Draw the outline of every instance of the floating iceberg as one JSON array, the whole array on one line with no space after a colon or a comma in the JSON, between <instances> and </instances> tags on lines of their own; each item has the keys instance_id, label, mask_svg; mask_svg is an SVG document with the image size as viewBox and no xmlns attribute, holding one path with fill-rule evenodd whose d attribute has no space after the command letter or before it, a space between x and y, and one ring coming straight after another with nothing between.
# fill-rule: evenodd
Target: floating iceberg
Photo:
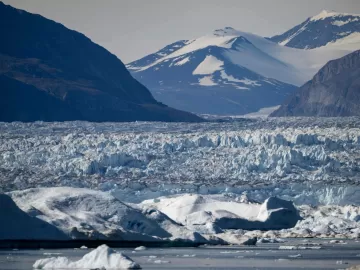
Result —
<instances>
[{"instance_id":1,"label":"floating iceberg","mask_svg":"<svg viewBox=\"0 0 360 270\"><path fill-rule=\"evenodd\" d=\"M141 269L140 265L135 262L127 256L121 253L119 253L105 245L98 246L98 248L83 256L83 258L77 261L71 261L65 257L56 257L41 259L38 260L34 263L33 268L38 269L93 269L97 268L102 269Z\"/></svg>"},{"instance_id":2,"label":"floating iceberg","mask_svg":"<svg viewBox=\"0 0 360 270\"><path fill-rule=\"evenodd\" d=\"M201 229L204 234L208 228L211 233L213 231L209 229L209 224L214 224L213 230L233 229L254 230L274 230L290 228L294 227L301 218L298 211L295 207L292 202L273 197L268 198L263 204L240 203L235 201L231 201L227 198L222 196L216 196L192 194L179 195L167 197L161 197L156 200L152 200L144 201L143 204L153 207L164 213L174 220L178 222L186 225L190 228L196 228Z\"/></svg>"},{"instance_id":3,"label":"floating iceberg","mask_svg":"<svg viewBox=\"0 0 360 270\"><path fill-rule=\"evenodd\" d=\"M9 196L4 194L0 194L0 240L8 240L12 239L31 240L33 239L38 240L65 240L70 239L63 232L54 226L38 218L32 217L20 209Z\"/></svg>"},{"instance_id":4,"label":"floating iceberg","mask_svg":"<svg viewBox=\"0 0 360 270\"><path fill-rule=\"evenodd\" d=\"M143 251L147 249L145 246L138 246L140 247L137 247L133 250L136 251Z\"/></svg>"},{"instance_id":5,"label":"floating iceberg","mask_svg":"<svg viewBox=\"0 0 360 270\"><path fill-rule=\"evenodd\" d=\"M139 207L135 205L128 205L106 192L92 190L88 189L64 187L58 187L56 188L41 188L16 191L9 193L18 206L24 211L32 215L34 219L40 222L44 221L55 226L71 238L75 239L98 240L117 240L154 242L171 239L180 239L184 241L205 243L207 241L200 234L190 230L172 220L168 217L155 209Z\"/></svg>"}]
</instances>

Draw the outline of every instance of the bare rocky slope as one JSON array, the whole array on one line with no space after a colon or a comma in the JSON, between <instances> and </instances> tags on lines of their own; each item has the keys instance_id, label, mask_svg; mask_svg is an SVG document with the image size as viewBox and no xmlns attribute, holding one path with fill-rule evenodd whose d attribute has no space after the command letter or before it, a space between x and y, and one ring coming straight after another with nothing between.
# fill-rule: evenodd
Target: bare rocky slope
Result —
<instances>
[{"instance_id":1,"label":"bare rocky slope","mask_svg":"<svg viewBox=\"0 0 360 270\"><path fill-rule=\"evenodd\" d=\"M122 62L115 56L80 33L68 29L62 25L38 15L19 10L0 2L0 34L1 38L0 51L0 121L33 121L37 120L50 121L80 120L95 121L134 121L139 120L162 121L201 121L197 116L170 108L156 101L146 87L141 84L132 77Z\"/></svg>"},{"instance_id":2,"label":"bare rocky slope","mask_svg":"<svg viewBox=\"0 0 360 270\"><path fill-rule=\"evenodd\" d=\"M349 116L360 116L360 51L356 51L339 59L331 61L324 66L314 77L313 79L302 86L277 110L273 112L270 116L317 116L326 117Z\"/></svg>"}]
</instances>

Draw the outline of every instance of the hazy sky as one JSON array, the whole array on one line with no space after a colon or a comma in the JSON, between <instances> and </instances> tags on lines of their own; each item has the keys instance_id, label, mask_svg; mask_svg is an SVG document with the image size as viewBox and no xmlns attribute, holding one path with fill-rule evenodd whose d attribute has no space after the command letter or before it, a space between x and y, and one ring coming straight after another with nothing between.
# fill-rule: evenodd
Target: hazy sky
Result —
<instances>
[{"instance_id":1,"label":"hazy sky","mask_svg":"<svg viewBox=\"0 0 360 270\"><path fill-rule=\"evenodd\" d=\"M125 63L139 58L155 51L170 43L183 39L192 39L211 32L216 29L230 26L236 29L264 36L271 36L287 30L324 9L341 12L356 13L360 14L360 0L102 0L3 0L4 3L23 9L33 13L37 13L63 24L67 27L81 32L116 55Z\"/></svg>"}]
</instances>

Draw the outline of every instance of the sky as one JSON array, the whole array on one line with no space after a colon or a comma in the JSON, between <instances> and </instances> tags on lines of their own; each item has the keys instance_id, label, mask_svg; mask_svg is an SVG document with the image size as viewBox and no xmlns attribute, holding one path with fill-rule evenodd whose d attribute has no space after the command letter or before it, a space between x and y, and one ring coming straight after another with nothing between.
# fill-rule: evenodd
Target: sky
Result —
<instances>
[{"instance_id":1,"label":"sky","mask_svg":"<svg viewBox=\"0 0 360 270\"><path fill-rule=\"evenodd\" d=\"M196 38L213 32L213 30L229 26L242 31L249 32L263 36L272 36L283 32L325 9L341 12L360 14L360 0L102 0L6 0L1 0L6 4L34 13L39 14L63 24L70 29L76 30L86 35L93 41L104 47L117 56L125 63L135 60L154 52L169 44L179 40Z\"/></svg>"}]
</instances>

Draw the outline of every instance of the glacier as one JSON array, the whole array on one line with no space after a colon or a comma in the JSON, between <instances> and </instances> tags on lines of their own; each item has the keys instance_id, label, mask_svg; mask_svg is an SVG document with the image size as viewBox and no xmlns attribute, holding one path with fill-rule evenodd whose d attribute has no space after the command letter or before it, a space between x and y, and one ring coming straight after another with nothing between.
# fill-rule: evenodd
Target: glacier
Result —
<instances>
[{"instance_id":1,"label":"glacier","mask_svg":"<svg viewBox=\"0 0 360 270\"><path fill-rule=\"evenodd\" d=\"M359 118L285 118L283 119L235 119L226 122L218 121L192 124L184 123L157 123L149 122L127 123L99 123L77 122L49 123L42 122L28 123L0 123L0 187L3 192L30 188L63 186L80 187L109 191L122 200L136 203L161 196L185 193L214 194L227 194L232 197L244 194L252 200L262 202L270 196L276 196L302 204L320 205L325 204L360 204L358 181L360 174L360 137Z\"/></svg>"},{"instance_id":2,"label":"glacier","mask_svg":"<svg viewBox=\"0 0 360 270\"><path fill-rule=\"evenodd\" d=\"M0 186L3 198L16 214L13 219L30 220L36 230L43 221L48 225L50 233L44 239L61 239L132 241L211 244L255 244L257 238L275 239L293 237L327 237L360 238L360 190L359 186L360 166L360 119L355 117L342 118L250 118L228 117L224 119L213 117L211 121L203 123L162 123L150 122L116 123L65 122L53 123L40 122L28 123L0 123ZM21 230L11 232L11 239L25 238L32 239L37 237ZM9 211L7 207L0 208L0 216L5 217ZM7 229L11 231L10 224L3 224Z\"/></svg>"}]
</instances>

